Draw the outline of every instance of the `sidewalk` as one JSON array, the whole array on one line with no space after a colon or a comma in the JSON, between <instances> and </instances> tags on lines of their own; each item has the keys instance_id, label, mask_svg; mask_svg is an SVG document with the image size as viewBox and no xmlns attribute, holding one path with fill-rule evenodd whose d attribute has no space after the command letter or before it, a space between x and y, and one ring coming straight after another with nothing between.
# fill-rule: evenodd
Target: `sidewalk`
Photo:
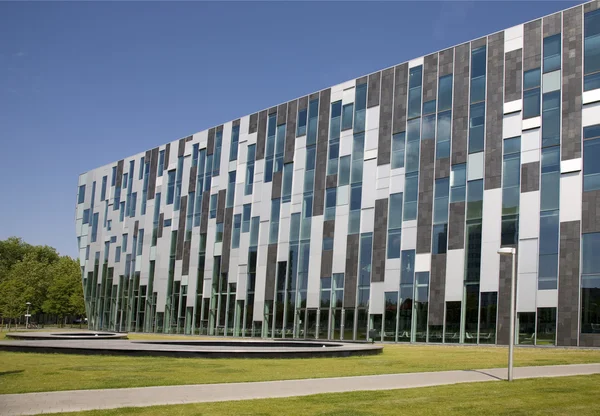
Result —
<instances>
[{"instance_id":1,"label":"sidewalk","mask_svg":"<svg viewBox=\"0 0 600 416\"><path fill-rule=\"evenodd\" d=\"M167 386L114 389L50 392L0 395L0 407L2 416L23 415L128 407L225 401L300 396L324 393L335 393L355 391L401 389L471 382L498 381L506 378L507 371L504 367L495 369L446 371L442 372L414 373L348 377L218 384ZM514 369L514 377L519 379L528 378L584 375L600 373L600 364L568 365L527 367L518 367Z\"/></svg>"}]
</instances>

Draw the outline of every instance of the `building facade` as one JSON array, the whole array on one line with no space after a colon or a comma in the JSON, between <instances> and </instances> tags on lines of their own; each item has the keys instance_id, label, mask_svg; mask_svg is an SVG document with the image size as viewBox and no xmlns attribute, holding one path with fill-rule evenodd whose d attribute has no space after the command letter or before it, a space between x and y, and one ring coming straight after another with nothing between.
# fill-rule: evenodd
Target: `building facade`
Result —
<instances>
[{"instance_id":1,"label":"building facade","mask_svg":"<svg viewBox=\"0 0 600 416\"><path fill-rule=\"evenodd\" d=\"M600 346L600 18L599 1L593 1L283 103L82 174L79 178L76 224L86 305L91 329L256 337L365 340L372 331L377 340L401 342L508 344L511 258L497 255L499 247L517 247L516 317L519 343L571 346Z\"/></svg>"}]
</instances>

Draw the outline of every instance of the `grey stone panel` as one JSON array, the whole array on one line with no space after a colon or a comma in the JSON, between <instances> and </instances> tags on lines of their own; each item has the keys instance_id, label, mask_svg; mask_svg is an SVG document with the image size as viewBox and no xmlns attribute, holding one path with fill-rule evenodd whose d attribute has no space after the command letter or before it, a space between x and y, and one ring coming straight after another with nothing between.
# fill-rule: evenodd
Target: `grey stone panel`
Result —
<instances>
[{"instance_id":1,"label":"grey stone panel","mask_svg":"<svg viewBox=\"0 0 600 416\"><path fill-rule=\"evenodd\" d=\"M505 91L504 102L509 102L521 99L522 95L522 55L523 49L519 49L513 51L507 52L505 56Z\"/></svg>"},{"instance_id":2,"label":"grey stone panel","mask_svg":"<svg viewBox=\"0 0 600 416\"><path fill-rule=\"evenodd\" d=\"M308 107L308 101L309 97L307 96L305 96L298 99L298 111L305 109Z\"/></svg>"},{"instance_id":3,"label":"grey stone panel","mask_svg":"<svg viewBox=\"0 0 600 416\"><path fill-rule=\"evenodd\" d=\"M139 226L139 220L136 220L134 223L134 228L133 237L137 237L138 236Z\"/></svg>"},{"instance_id":4,"label":"grey stone panel","mask_svg":"<svg viewBox=\"0 0 600 416\"><path fill-rule=\"evenodd\" d=\"M177 239L176 252L176 260L181 260L183 257L183 249L185 233L186 214L187 206L187 202L188 196L186 195L181 197L180 202L179 220L178 227Z\"/></svg>"},{"instance_id":5,"label":"grey stone panel","mask_svg":"<svg viewBox=\"0 0 600 416\"><path fill-rule=\"evenodd\" d=\"M509 345L510 309L510 297L511 293L510 288L511 284L512 264L512 260L511 256L500 256L499 286L498 295L497 340L497 344L502 345ZM517 271L518 269L518 260L517 262Z\"/></svg>"},{"instance_id":6,"label":"grey stone panel","mask_svg":"<svg viewBox=\"0 0 600 416\"><path fill-rule=\"evenodd\" d=\"M122 159L117 162L116 177L116 187L118 188L122 187L123 171L124 164L124 160Z\"/></svg>"},{"instance_id":7,"label":"grey stone panel","mask_svg":"<svg viewBox=\"0 0 600 416\"><path fill-rule=\"evenodd\" d=\"M164 213L160 213L159 216L159 221L157 234L157 238L161 238L163 234L163 227L164 217Z\"/></svg>"},{"instance_id":8,"label":"grey stone panel","mask_svg":"<svg viewBox=\"0 0 600 416\"><path fill-rule=\"evenodd\" d=\"M255 160L260 160L264 159L265 147L267 124L267 112L268 111L264 110L259 113L258 128L256 146L256 151Z\"/></svg>"},{"instance_id":9,"label":"grey stone panel","mask_svg":"<svg viewBox=\"0 0 600 416\"><path fill-rule=\"evenodd\" d=\"M182 276L186 276L189 275L190 256L191 246L191 240L186 240L188 241L184 241L183 251L182 272Z\"/></svg>"},{"instance_id":10,"label":"grey stone panel","mask_svg":"<svg viewBox=\"0 0 600 416\"><path fill-rule=\"evenodd\" d=\"M484 37L471 41L471 49L475 49L486 45L486 41L487 41L486 37Z\"/></svg>"},{"instance_id":11,"label":"grey stone panel","mask_svg":"<svg viewBox=\"0 0 600 416\"><path fill-rule=\"evenodd\" d=\"M439 54L435 53L424 57L423 72L423 97L422 101L425 102L432 100L437 99L438 66L438 55Z\"/></svg>"},{"instance_id":12,"label":"grey stone panel","mask_svg":"<svg viewBox=\"0 0 600 416\"><path fill-rule=\"evenodd\" d=\"M334 175L327 175L326 180L326 187L327 189L332 188L336 188L337 186L337 174L332 174Z\"/></svg>"},{"instance_id":13,"label":"grey stone panel","mask_svg":"<svg viewBox=\"0 0 600 416\"><path fill-rule=\"evenodd\" d=\"M169 143L165 146L164 165L164 170L167 170L168 168L168 163L170 155L170 143Z\"/></svg>"},{"instance_id":14,"label":"grey stone panel","mask_svg":"<svg viewBox=\"0 0 600 416\"><path fill-rule=\"evenodd\" d=\"M309 95L309 101L311 101L315 100L319 98L319 93L317 92L318 93L313 93Z\"/></svg>"},{"instance_id":15,"label":"grey stone panel","mask_svg":"<svg viewBox=\"0 0 600 416\"><path fill-rule=\"evenodd\" d=\"M430 286L429 305L429 325L444 325L445 301L445 284L446 262L446 253L443 254L436 254L432 255L431 260Z\"/></svg>"},{"instance_id":16,"label":"grey stone panel","mask_svg":"<svg viewBox=\"0 0 600 416\"><path fill-rule=\"evenodd\" d=\"M561 11L554 14L543 18L543 27L542 25L543 33L543 38L548 37L557 34L561 32Z\"/></svg>"},{"instance_id":17,"label":"grey stone panel","mask_svg":"<svg viewBox=\"0 0 600 416\"><path fill-rule=\"evenodd\" d=\"M378 166L389 164L391 155L391 137L393 110L394 86L394 68L390 68L382 71L381 89L379 127L378 147L377 162Z\"/></svg>"},{"instance_id":18,"label":"grey stone panel","mask_svg":"<svg viewBox=\"0 0 600 416\"><path fill-rule=\"evenodd\" d=\"M330 108L331 90L327 89L320 92L319 115L317 141L317 151L315 171L315 178L313 208L313 216L322 215L324 210L325 182L327 159L327 149L329 129Z\"/></svg>"},{"instance_id":19,"label":"grey stone panel","mask_svg":"<svg viewBox=\"0 0 600 416\"><path fill-rule=\"evenodd\" d=\"M448 158L445 158L441 159L437 159L435 162L435 179L445 178L450 176L450 159Z\"/></svg>"},{"instance_id":20,"label":"grey stone panel","mask_svg":"<svg viewBox=\"0 0 600 416\"><path fill-rule=\"evenodd\" d=\"M277 112L277 107L275 106L276 107L271 107L268 111L268 113L269 115L274 114L278 113Z\"/></svg>"},{"instance_id":21,"label":"grey stone panel","mask_svg":"<svg viewBox=\"0 0 600 416\"><path fill-rule=\"evenodd\" d=\"M357 275L357 268L358 264L357 262L359 251L359 234L352 234L347 236L347 245L345 271L344 292L344 303L343 301L344 308L352 308L356 306Z\"/></svg>"},{"instance_id":22,"label":"grey stone panel","mask_svg":"<svg viewBox=\"0 0 600 416\"><path fill-rule=\"evenodd\" d=\"M580 334L580 341L579 346L584 347L596 347L596 348L600 347L600 334Z\"/></svg>"},{"instance_id":23,"label":"grey stone panel","mask_svg":"<svg viewBox=\"0 0 600 416\"><path fill-rule=\"evenodd\" d=\"M540 161L535 161L537 162L532 162L521 165L521 193L524 193L534 191L538 191L540 187L539 183L540 181Z\"/></svg>"},{"instance_id":24,"label":"grey stone panel","mask_svg":"<svg viewBox=\"0 0 600 416\"><path fill-rule=\"evenodd\" d=\"M208 131L207 142L206 152L207 156L212 155L214 151L215 133L216 129L211 127Z\"/></svg>"},{"instance_id":25,"label":"grey stone panel","mask_svg":"<svg viewBox=\"0 0 600 416\"><path fill-rule=\"evenodd\" d=\"M177 156L180 157L184 156L185 150L185 144L186 142L185 137L184 139L180 139L178 142L178 151Z\"/></svg>"},{"instance_id":26,"label":"grey stone panel","mask_svg":"<svg viewBox=\"0 0 600 416\"><path fill-rule=\"evenodd\" d=\"M158 160L159 152L159 148L153 148L150 153L150 175L148 183L148 189L147 200L153 200L155 196L156 185L157 171Z\"/></svg>"},{"instance_id":27,"label":"grey stone panel","mask_svg":"<svg viewBox=\"0 0 600 416\"><path fill-rule=\"evenodd\" d=\"M287 108L287 103L285 103L279 105L277 111L277 125L285 124L286 122Z\"/></svg>"},{"instance_id":28,"label":"grey stone panel","mask_svg":"<svg viewBox=\"0 0 600 416\"><path fill-rule=\"evenodd\" d=\"M209 205L210 195L210 191L205 191L202 196L201 211L201 215L200 232L204 235L207 231L208 219Z\"/></svg>"},{"instance_id":29,"label":"grey stone panel","mask_svg":"<svg viewBox=\"0 0 600 416\"><path fill-rule=\"evenodd\" d=\"M284 163L289 163L293 162L294 158L295 147L295 143L297 120L297 101L295 100L289 102L287 108L287 115L286 134L284 156Z\"/></svg>"},{"instance_id":30,"label":"grey stone panel","mask_svg":"<svg viewBox=\"0 0 600 416\"><path fill-rule=\"evenodd\" d=\"M224 126L222 125L220 125L216 127L216 132L223 132L223 130Z\"/></svg>"},{"instance_id":31,"label":"grey stone panel","mask_svg":"<svg viewBox=\"0 0 600 416\"><path fill-rule=\"evenodd\" d=\"M579 286L580 274L580 221L560 222L559 272L558 287L557 334L557 345L562 346L576 346L578 337L578 324L580 312L579 306L580 284Z\"/></svg>"},{"instance_id":32,"label":"grey stone panel","mask_svg":"<svg viewBox=\"0 0 600 416\"><path fill-rule=\"evenodd\" d=\"M218 191L217 203L216 222L220 223L224 221L224 215L226 199L226 190L224 189Z\"/></svg>"},{"instance_id":33,"label":"grey stone panel","mask_svg":"<svg viewBox=\"0 0 600 416\"><path fill-rule=\"evenodd\" d=\"M542 20L540 19L525 24L524 27L523 50L523 70L526 71L540 67L541 65L542 46L541 33Z\"/></svg>"},{"instance_id":34,"label":"grey stone panel","mask_svg":"<svg viewBox=\"0 0 600 416\"><path fill-rule=\"evenodd\" d=\"M426 140L421 142L418 203L417 220L417 232L416 253L431 253L431 234L433 201L434 171L435 140Z\"/></svg>"},{"instance_id":35,"label":"grey stone panel","mask_svg":"<svg viewBox=\"0 0 600 416\"><path fill-rule=\"evenodd\" d=\"M380 95L381 76L381 72L376 72L368 76L367 99L367 108L370 108L379 105Z\"/></svg>"},{"instance_id":36,"label":"grey stone panel","mask_svg":"<svg viewBox=\"0 0 600 416\"><path fill-rule=\"evenodd\" d=\"M388 198L383 199L379 199L375 201L373 244L372 265L371 282L383 282L385 277L386 249L388 205Z\"/></svg>"},{"instance_id":37,"label":"grey stone panel","mask_svg":"<svg viewBox=\"0 0 600 416\"><path fill-rule=\"evenodd\" d=\"M189 142L193 140L193 135L189 135L191 136L187 136L185 139L185 142Z\"/></svg>"},{"instance_id":38,"label":"grey stone panel","mask_svg":"<svg viewBox=\"0 0 600 416\"><path fill-rule=\"evenodd\" d=\"M255 114L250 115L249 120L249 128L248 133L251 134L257 132L258 122L258 113L253 113Z\"/></svg>"},{"instance_id":39,"label":"grey stone panel","mask_svg":"<svg viewBox=\"0 0 600 416\"><path fill-rule=\"evenodd\" d=\"M367 83L368 81L368 76L364 76L357 79L355 84L356 86Z\"/></svg>"},{"instance_id":40,"label":"grey stone panel","mask_svg":"<svg viewBox=\"0 0 600 416\"><path fill-rule=\"evenodd\" d=\"M453 119L451 148L452 146L451 159L451 165L466 163L467 157L467 138L468 122L469 86L470 76L469 72L470 54L470 45L466 43L455 48L454 70L453 83L454 81L453 102L453 110L452 115Z\"/></svg>"},{"instance_id":41,"label":"grey stone panel","mask_svg":"<svg viewBox=\"0 0 600 416\"><path fill-rule=\"evenodd\" d=\"M320 277L331 277L332 273L333 250L325 250L327 251L322 251Z\"/></svg>"},{"instance_id":42,"label":"grey stone panel","mask_svg":"<svg viewBox=\"0 0 600 416\"><path fill-rule=\"evenodd\" d=\"M397 65L394 69L394 84L395 86L394 91L393 116L392 133L398 133L406 130L407 93L408 85L408 63Z\"/></svg>"},{"instance_id":43,"label":"grey stone panel","mask_svg":"<svg viewBox=\"0 0 600 416\"><path fill-rule=\"evenodd\" d=\"M323 238L334 238L335 224L335 220L327 220L329 221L324 221L323 226Z\"/></svg>"},{"instance_id":44,"label":"grey stone panel","mask_svg":"<svg viewBox=\"0 0 600 416\"><path fill-rule=\"evenodd\" d=\"M580 6L565 11L563 17L562 84L562 110L561 160L567 160L581 157L582 103L582 29L582 8Z\"/></svg>"},{"instance_id":45,"label":"grey stone panel","mask_svg":"<svg viewBox=\"0 0 600 416\"><path fill-rule=\"evenodd\" d=\"M241 120L239 119L237 119L232 122L232 127L240 126L240 124Z\"/></svg>"},{"instance_id":46,"label":"grey stone panel","mask_svg":"<svg viewBox=\"0 0 600 416\"><path fill-rule=\"evenodd\" d=\"M229 265L231 241L232 228L233 212L233 207L230 208L226 208L225 213L225 217L223 230L222 253L221 270L224 274L229 272Z\"/></svg>"},{"instance_id":47,"label":"grey stone panel","mask_svg":"<svg viewBox=\"0 0 600 416\"><path fill-rule=\"evenodd\" d=\"M279 172L275 172L273 175L272 182L272 188L271 199L277 199L281 197L282 179L282 173L280 170Z\"/></svg>"},{"instance_id":48,"label":"grey stone panel","mask_svg":"<svg viewBox=\"0 0 600 416\"><path fill-rule=\"evenodd\" d=\"M195 191L197 179L197 166L193 166L190 168L189 181L188 190L188 194Z\"/></svg>"},{"instance_id":49,"label":"grey stone panel","mask_svg":"<svg viewBox=\"0 0 600 416\"><path fill-rule=\"evenodd\" d=\"M448 249L463 249L464 247L465 209L465 202L454 202L449 204L449 212L448 235Z\"/></svg>"},{"instance_id":50,"label":"grey stone panel","mask_svg":"<svg viewBox=\"0 0 600 416\"><path fill-rule=\"evenodd\" d=\"M270 301L274 300L275 284L276 277L277 259L277 244L268 244L267 255L266 279L265 288L265 301Z\"/></svg>"},{"instance_id":51,"label":"grey stone panel","mask_svg":"<svg viewBox=\"0 0 600 416\"><path fill-rule=\"evenodd\" d=\"M600 6L600 1L598 0L593 0L583 5L584 9L584 13L586 13L597 10Z\"/></svg>"},{"instance_id":52,"label":"grey stone panel","mask_svg":"<svg viewBox=\"0 0 600 416\"><path fill-rule=\"evenodd\" d=\"M486 115L485 127L486 131L485 146L485 169L484 190L501 188L502 158L502 139L504 91L504 31L492 35L488 37L487 84Z\"/></svg>"},{"instance_id":53,"label":"grey stone panel","mask_svg":"<svg viewBox=\"0 0 600 416\"><path fill-rule=\"evenodd\" d=\"M454 49L450 48L440 52L439 55L439 76L441 77L453 73L454 55Z\"/></svg>"},{"instance_id":54,"label":"grey stone panel","mask_svg":"<svg viewBox=\"0 0 600 416\"><path fill-rule=\"evenodd\" d=\"M595 190L591 191L587 191L582 193L582 233L600 232L600 190Z\"/></svg>"}]
</instances>

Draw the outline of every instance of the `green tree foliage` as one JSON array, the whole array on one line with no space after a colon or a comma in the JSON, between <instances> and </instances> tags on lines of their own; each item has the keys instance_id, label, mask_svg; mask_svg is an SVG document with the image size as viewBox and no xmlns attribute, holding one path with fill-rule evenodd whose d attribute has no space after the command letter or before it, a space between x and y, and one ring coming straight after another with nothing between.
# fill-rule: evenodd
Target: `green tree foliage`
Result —
<instances>
[{"instance_id":1,"label":"green tree foliage","mask_svg":"<svg viewBox=\"0 0 600 416\"><path fill-rule=\"evenodd\" d=\"M82 314L79 302L80 297L83 304L83 294L81 284L80 271L78 263L68 256L64 256L50 266L49 271L51 276L51 282L48 288L45 301L42 303L43 311L50 314L58 315L61 319L69 315L80 315Z\"/></svg>"}]
</instances>

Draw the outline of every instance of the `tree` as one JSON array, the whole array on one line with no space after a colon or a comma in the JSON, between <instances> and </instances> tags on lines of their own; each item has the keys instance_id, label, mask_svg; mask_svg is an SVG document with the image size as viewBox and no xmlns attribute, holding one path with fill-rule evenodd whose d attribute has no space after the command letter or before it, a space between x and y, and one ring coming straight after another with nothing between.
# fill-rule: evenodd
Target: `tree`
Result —
<instances>
[{"instance_id":1,"label":"tree","mask_svg":"<svg viewBox=\"0 0 600 416\"><path fill-rule=\"evenodd\" d=\"M2 319L9 319L9 330L12 320L15 320L21 316L26 312L26 301L24 296L25 290L24 281L17 279L5 279L0 285L0 311L2 314Z\"/></svg>"},{"instance_id":2,"label":"tree","mask_svg":"<svg viewBox=\"0 0 600 416\"><path fill-rule=\"evenodd\" d=\"M43 303L43 311L50 314L58 315L61 322L66 316L77 314L82 315L85 311L85 306L82 314L80 302L83 303L83 295L81 282L79 265L75 260L67 256L63 256L56 262L49 267L49 271L52 277L52 280L48 288L45 301Z\"/></svg>"}]
</instances>

